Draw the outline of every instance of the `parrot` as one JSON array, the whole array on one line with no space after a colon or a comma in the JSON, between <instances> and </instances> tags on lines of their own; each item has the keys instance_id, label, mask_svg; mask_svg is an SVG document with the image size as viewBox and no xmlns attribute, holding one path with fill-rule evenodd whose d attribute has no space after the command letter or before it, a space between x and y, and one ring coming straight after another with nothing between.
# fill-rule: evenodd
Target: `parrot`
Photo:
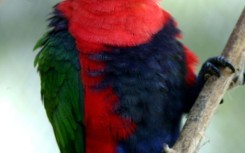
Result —
<instances>
[{"instance_id":1,"label":"parrot","mask_svg":"<svg viewBox=\"0 0 245 153\"><path fill-rule=\"evenodd\" d=\"M39 49L34 62L40 75L41 89L41 96L48 119L52 126L59 149L61 153L162 153L164 143L173 146L180 132L182 118L191 108L208 77L213 75L220 77L220 68L228 67L232 72L236 72L234 66L222 56L212 57L204 63L199 73L195 75L195 70L198 63L198 57L186 46L181 41L182 35L174 18L170 13L161 7L159 0L63 0L54 6L52 15L49 19L48 31L37 43L33 50Z\"/></svg>"}]
</instances>

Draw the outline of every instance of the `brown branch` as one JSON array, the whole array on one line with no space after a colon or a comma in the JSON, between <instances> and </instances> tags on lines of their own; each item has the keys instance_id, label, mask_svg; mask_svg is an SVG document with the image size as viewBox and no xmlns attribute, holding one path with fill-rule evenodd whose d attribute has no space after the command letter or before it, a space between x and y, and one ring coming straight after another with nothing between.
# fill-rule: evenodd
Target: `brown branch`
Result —
<instances>
[{"instance_id":1,"label":"brown branch","mask_svg":"<svg viewBox=\"0 0 245 153\"><path fill-rule=\"evenodd\" d=\"M222 54L226 58L234 65L237 70L236 74L232 74L229 69L222 69L222 75L220 78L212 77L207 81L196 102L191 110L187 121L180 135L180 136L175 144L172 149L165 146L165 152L170 153L197 153L202 139L205 133L207 127L223 96L230 86L235 75L244 71L240 69L244 67L244 60L243 58L245 50L245 7L235 27Z\"/></svg>"}]
</instances>

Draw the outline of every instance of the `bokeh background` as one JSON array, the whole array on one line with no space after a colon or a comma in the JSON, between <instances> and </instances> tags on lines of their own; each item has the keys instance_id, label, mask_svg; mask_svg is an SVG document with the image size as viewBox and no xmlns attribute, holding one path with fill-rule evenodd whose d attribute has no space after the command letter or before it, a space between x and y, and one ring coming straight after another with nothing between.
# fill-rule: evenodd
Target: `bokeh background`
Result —
<instances>
[{"instance_id":1,"label":"bokeh background","mask_svg":"<svg viewBox=\"0 0 245 153\"><path fill-rule=\"evenodd\" d=\"M59 1L57 0L0 0L0 153L14 153L18 152L29 153L59 153L53 134L52 129L47 119L39 94L40 86L39 77L33 65L34 58L37 52L31 52L35 43L47 29L47 24L46 20L49 16L53 5ZM164 0L162 6L171 12L178 21L184 35L184 43L192 49L199 56L202 64L208 57L219 55L223 48L245 4L245 0ZM211 123L205 136L200 153L229 153L233 152L240 153L245 153L245 101L245 87L240 87L227 93L225 97L225 103L220 106Z\"/></svg>"}]
</instances>

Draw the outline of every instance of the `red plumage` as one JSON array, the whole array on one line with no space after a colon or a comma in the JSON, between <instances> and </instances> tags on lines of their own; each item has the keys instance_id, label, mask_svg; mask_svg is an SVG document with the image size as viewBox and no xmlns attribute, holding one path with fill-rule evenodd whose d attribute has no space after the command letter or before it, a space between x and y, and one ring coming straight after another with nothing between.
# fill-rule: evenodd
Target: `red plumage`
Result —
<instances>
[{"instance_id":1,"label":"red plumage","mask_svg":"<svg viewBox=\"0 0 245 153\"><path fill-rule=\"evenodd\" d=\"M82 72L81 76L85 90L85 115L86 137L86 153L93 153L97 152L106 153L115 153L116 146L116 142L121 139L123 139L130 135L134 130L135 125L129 120L124 119L120 116L114 113L113 107L118 100L118 97L114 93L112 88L107 88L101 91L94 90L94 89L90 87L99 84L103 79L103 77L92 77L87 75L89 71L100 70L104 67L104 63L99 63L88 59L87 55L81 54L80 59L82 67Z\"/></svg>"},{"instance_id":2,"label":"red plumage","mask_svg":"<svg viewBox=\"0 0 245 153\"><path fill-rule=\"evenodd\" d=\"M118 1L112 0L100 1L98 2L82 0L76 0L71 1L66 1L61 3L58 7L65 15L69 21L69 30L80 44L83 41L110 45L129 46L136 45L148 42L152 37L155 34L162 28L165 23L169 20L170 16L167 12L163 11L157 3L153 0L116 0Z\"/></svg>"},{"instance_id":3,"label":"red plumage","mask_svg":"<svg viewBox=\"0 0 245 153\"><path fill-rule=\"evenodd\" d=\"M126 138L134 131L135 127L134 123L114 113L113 114L115 104L118 102L118 98L111 87L100 92L93 90L92 86L97 84L103 80L103 76L97 77L92 77L88 75L88 71L95 71L102 70L105 66L103 62L98 62L90 60L88 57L90 53L105 51L106 45L127 46L132 46L146 43L151 39L153 35L160 31L163 27L171 18L170 14L160 8L160 7L155 0L96 0L100 2L97 2L90 0L66 0L58 5L58 9L63 12L69 23L69 30L75 39L80 53L80 58L82 69L81 77L83 82L85 94L85 116L86 138L86 153L114 153L117 145L116 142L122 138ZM186 82L193 84L195 79L194 69L197 59L193 53L186 48L185 50L187 67L188 71L186 77Z\"/></svg>"},{"instance_id":4,"label":"red plumage","mask_svg":"<svg viewBox=\"0 0 245 153\"><path fill-rule=\"evenodd\" d=\"M196 83L196 79L195 70L196 66L198 63L198 59L196 55L192 52L185 46L184 47L184 51L186 59L186 67L187 71L186 76L185 78L187 83L190 85L194 85Z\"/></svg>"}]
</instances>

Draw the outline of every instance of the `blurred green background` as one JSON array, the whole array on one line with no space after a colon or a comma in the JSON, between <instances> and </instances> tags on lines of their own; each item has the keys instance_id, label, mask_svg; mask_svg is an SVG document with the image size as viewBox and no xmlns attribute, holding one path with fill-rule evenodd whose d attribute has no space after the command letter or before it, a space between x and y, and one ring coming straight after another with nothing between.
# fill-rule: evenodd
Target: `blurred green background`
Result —
<instances>
[{"instance_id":1,"label":"blurred green background","mask_svg":"<svg viewBox=\"0 0 245 153\"><path fill-rule=\"evenodd\" d=\"M33 46L46 30L47 20L52 7L59 0L0 0L0 153L14 153L18 152L31 153L59 153L53 134L51 127L48 121L40 99L40 88L39 77L33 66L33 62L36 52L32 52ZM183 32L185 44L198 54L202 63L209 57L219 55L223 48L245 4L245 0L165 0L162 4L177 20ZM240 153L245 153L245 129L245 105L244 101L245 97L245 87L240 87L227 93L225 97L225 103L220 106L208 129L201 147L201 153L229 153L233 152Z\"/></svg>"}]
</instances>

